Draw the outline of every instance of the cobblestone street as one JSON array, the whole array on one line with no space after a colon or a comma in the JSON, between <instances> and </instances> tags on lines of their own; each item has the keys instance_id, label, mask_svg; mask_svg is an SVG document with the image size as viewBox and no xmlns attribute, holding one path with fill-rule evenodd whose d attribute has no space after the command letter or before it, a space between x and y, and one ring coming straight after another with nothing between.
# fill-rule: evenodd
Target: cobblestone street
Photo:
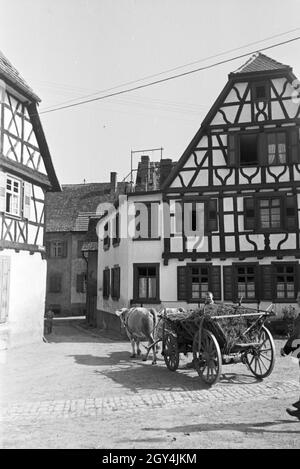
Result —
<instances>
[{"instance_id":1,"label":"cobblestone street","mask_svg":"<svg viewBox=\"0 0 300 469\"><path fill-rule=\"evenodd\" d=\"M82 320L73 319L68 321L56 320L53 334L47 337L49 343L41 343L12 350L7 354L1 354L1 434L1 448L224 448L300 448L300 423L287 415L285 409L299 394L299 373L297 364L290 359L280 357L278 352L283 341L276 341L277 355L273 374L263 381L257 381L242 364L225 366L220 382L211 388L205 387L194 370L186 369L184 364L192 358L184 356L179 371L172 373L167 369L160 354L157 366L152 366L150 361L130 360L130 343L104 334L96 335L84 329Z\"/></svg>"}]
</instances>

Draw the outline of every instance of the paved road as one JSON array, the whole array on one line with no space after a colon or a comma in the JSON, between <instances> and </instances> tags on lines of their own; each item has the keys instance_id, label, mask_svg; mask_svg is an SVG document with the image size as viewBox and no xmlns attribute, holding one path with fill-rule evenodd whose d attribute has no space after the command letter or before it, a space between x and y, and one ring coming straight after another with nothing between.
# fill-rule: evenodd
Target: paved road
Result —
<instances>
[{"instance_id":1,"label":"paved road","mask_svg":"<svg viewBox=\"0 0 300 469\"><path fill-rule=\"evenodd\" d=\"M137 360L130 360L130 343L104 334L98 336L82 329L82 321L56 321L54 331L47 342L24 347L10 351L6 357L2 354L1 374L2 430L2 448L38 448L42 447L65 448L109 448L162 447L187 448L200 447L300 447L300 422L294 420L285 413L285 407L294 401L299 392L298 373L297 365L292 360L278 356L272 375L263 381L257 381L242 364L225 366L225 374L217 385L210 388L204 387L195 371L183 368L190 357L184 358L180 369L173 373L168 370L161 358L156 366ZM278 340L276 344L278 351L281 344ZM216 435L212 441L211 434Z\"/></svg>"}]
</instances>

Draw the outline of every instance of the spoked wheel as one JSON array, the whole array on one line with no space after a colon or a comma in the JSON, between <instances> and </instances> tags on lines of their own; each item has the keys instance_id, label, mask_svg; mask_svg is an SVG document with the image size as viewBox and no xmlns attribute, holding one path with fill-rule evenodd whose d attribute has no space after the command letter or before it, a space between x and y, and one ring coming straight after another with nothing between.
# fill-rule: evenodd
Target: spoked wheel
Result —
<instances>
[{"instance_id":1,"label":"spoked wheel","mask_svg":"<svg viewBox=\"0 0 300 469\"><path fill-rule=\"evenodd\" d=\"M166 334L164 341L164 346L163 350L164 358L166 365L170 371L176 371L179 365L180 358L178 349L177 336L173 333L170 332Z\"/></svg>"},{"instance_id":2,"label":"spoked wheel","mask_svg":"<svg viewBox=\"0 0 300 469\"><path fill-rule=\"evenodd\" d=\"M262 327L255 337L258 343L258 346L254 348L245 355L245 360L246 364L254 376L260 379L267 377L272 371L274 367L275 359L275 347L274 343L273 338L269 330L264 326Z\"/></svg>"},{"instance_id":3,"label":"spoked wheel","mask_svg":"<svg viewBox=\"0 0 300 469\"><path fill-rule=\"evenodd\" d=\"M193 362L196 370L203 381L207 384L211 385L216 383L219 379L221 374L222 364L222 358L220 348L216 338L209 330L203 329L201 336L201 343L199 343L199 332L197 331L194 337L193 346Z\"/></svg>"}]
</instances>

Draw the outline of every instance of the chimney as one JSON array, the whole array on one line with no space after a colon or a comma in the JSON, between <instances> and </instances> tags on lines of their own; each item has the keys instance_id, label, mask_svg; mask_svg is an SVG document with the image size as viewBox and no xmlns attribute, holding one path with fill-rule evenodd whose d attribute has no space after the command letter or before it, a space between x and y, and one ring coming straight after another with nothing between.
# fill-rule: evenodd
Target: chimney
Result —
<instances>
[{"instance_id":1,"label":"chimney","mask_svg":"<svg viewBox=\"0 0 300 469\"><path fill-rule=\"evenodd\" d=\"M160 164L160 179L159 184L160 182L160 187L162 187L162 185L167 178L171 172L173 167L172 159L168 158L169 159L161 159Z\"/></svg>"},{"instance_id":2,"label":"chimney","mask_svg":"<svg viewBox=\"0 0 300 469\"><path fill-rule=\"evenodd\" d=\"M111 195L115 194L117 189L117 173L115 172L110 172L110 191Z\"/></svg>"},{"instance_id":3,"label":"chimney","mask_svg":"<svg viewBox=\"0 0 300 469\"><path fill-rule=\"evenodd\" d=\"M136 184L138 188L138 190L142 190L144 191L148 189L149 178L150 158L148 155L141 155L141 160L138 165L138 168L136 180Z\"/></svg>"}]
</instances>

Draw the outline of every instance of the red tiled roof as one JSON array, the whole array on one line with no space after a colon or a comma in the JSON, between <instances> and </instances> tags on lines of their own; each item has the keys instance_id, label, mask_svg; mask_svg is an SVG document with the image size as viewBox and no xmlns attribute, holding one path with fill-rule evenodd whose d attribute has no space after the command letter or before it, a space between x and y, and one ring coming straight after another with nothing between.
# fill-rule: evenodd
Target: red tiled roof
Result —
<instances>
[{"instance_id":1,"label":"red tiled roof","mask_svg":"<svg viewBox=\"0 0 300 469\"><path fill-rule=\"evenodd\" d=\"M0 76L4 81L8 81L11 86L15 86L19 91L23 93L34 101L36 102L40 102L40 99L34 92L19 73L17 70L0 50Z\"/></svg>"},{"instance_id":2,"label":"red tiled roof","mask_svg":"<svg viewBox=\"0 0 300 469\"><path fill-rule=\"evenodd\" d=\"M290 68L289 66L281 63L259 52L257 52L250 57L246 62L246 63L233 72L234 74L241 73L259 72L276 70Z\"/></svg>"}]
</instances>

